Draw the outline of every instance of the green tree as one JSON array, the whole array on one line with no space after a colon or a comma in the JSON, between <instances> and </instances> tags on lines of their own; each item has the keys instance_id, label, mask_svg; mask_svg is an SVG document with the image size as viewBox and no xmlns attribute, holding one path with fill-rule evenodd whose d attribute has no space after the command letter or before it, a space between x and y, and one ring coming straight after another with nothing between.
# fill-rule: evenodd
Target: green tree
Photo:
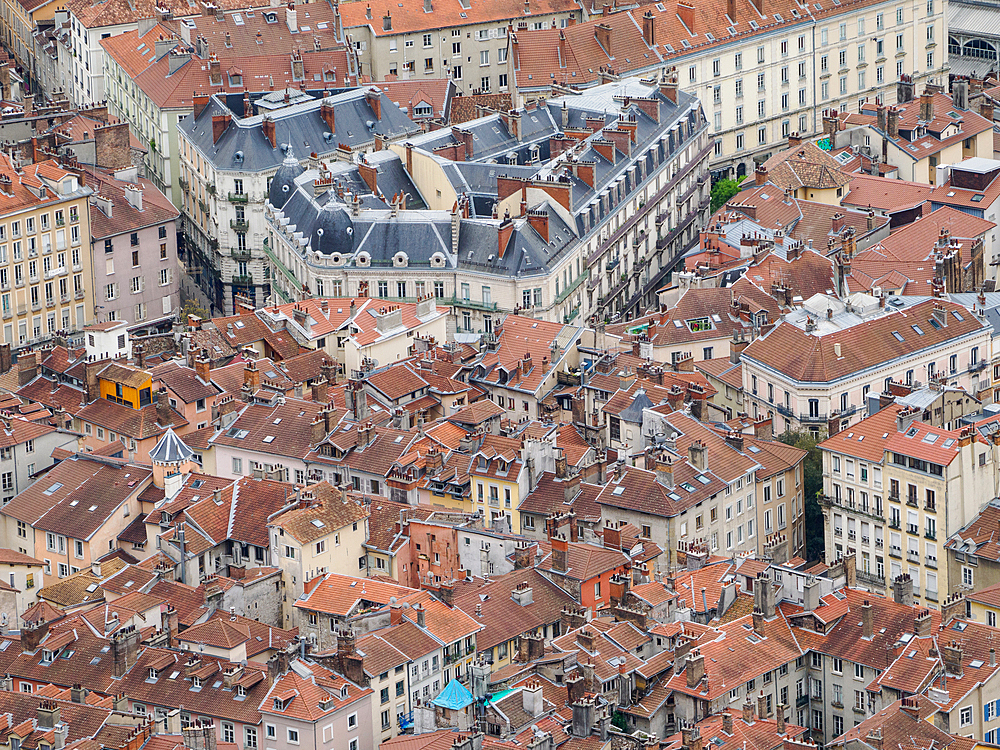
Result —
<instances>
[{"instance_id":1,"label":"green tree","mask_svg":"<svg viewBox=\"0 0 1000 750\"><path fill-rule=\"evenodd\" d=\"M625 715L619 711L615 711L612 716L611 722L614 727L625 733L629 732L627 720Z\"/></svg>"},{"instance_id":2,"label":"green tree","mask_svg":"<svg viewBox=\"0 0 1000 750\"><path fill-rule=\"evenodd\" d=\"M210 316L208 312L203 308L199 306L196 300L192 298L188 298L184 304L180 316L180 321L186 325L189 315L195 315L203 319L208 319Z\"/></svg>"},{"instance_id":3,"label":"green tree","mask_svg":"<svg viewBox=\"0 0 1000 750\"><path fill-rule=\"evenodd\" d=\"M723 206L727 201L738 193L740 181L729 178L724 178L714 182L711 189L711 210L713 213Z\"/></svg>"},{"instance_id":4,"label":"green tree","mask_svg":"<svg viewBox=\"0 0 1000 750\"><path fill-rule=\"evenodd\" d=\"M787 431L778 437L781 442L808 451L803 464L805 556L810 561L824 559L824 538L823 515L819 506L818 497L822 492L823 480L822 455L817 445L818 441L810 431Z\"/></svg>"}]
</instances>

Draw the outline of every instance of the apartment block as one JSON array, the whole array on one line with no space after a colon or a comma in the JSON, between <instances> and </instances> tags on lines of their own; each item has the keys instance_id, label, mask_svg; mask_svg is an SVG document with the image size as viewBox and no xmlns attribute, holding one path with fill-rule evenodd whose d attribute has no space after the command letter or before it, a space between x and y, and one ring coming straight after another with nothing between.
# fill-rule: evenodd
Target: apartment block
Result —
<instances>
[{"instance_id":1,"label":"apartment block","mask_svg":"<svg viewBox=\"0 0 1000 750\"><path fill-rule=\"evenodd\" d=\"M943 549L946 540L979 513L983 499L992 496L994 463L992 447L976 437L971 427L951 432L919 421L921 410L894 404L822 442L825 490L821 497L827 560L833 561L846 554L858 554L858 581L875 591L887 593L898 578L907 574L914 602L936 609L947 594L959 588L962 581L954 579Z\"/></svg>"}]
</instances>

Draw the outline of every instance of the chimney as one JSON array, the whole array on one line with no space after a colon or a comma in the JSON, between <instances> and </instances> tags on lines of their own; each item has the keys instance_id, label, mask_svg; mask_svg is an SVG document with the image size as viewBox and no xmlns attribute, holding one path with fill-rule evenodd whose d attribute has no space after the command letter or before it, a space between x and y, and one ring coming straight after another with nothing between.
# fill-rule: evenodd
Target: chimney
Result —
<instances>
[{"instance_id":1,"label":"chimney","mask_svg":"<svg viewBox=\"0 0 1000 750\"><path fill-rule=\"evenodd\" d=\"M873 639L874 629L874 614L873 607L869 600L864 600L861 610L862 624L862 638L869 640Z\"/></svg>"},{"instance_id":2,"label":"chimney","mask_svg":"<svg viewBox=\"0 0 1000 750\"><path fill-rule=\"evenodd\" d=\"M195 93L193 97L193 115L196 120L199 117L201 113L208 104L210 100L210 96L206 94L199 94Z\"/></svg>"},{"instance_id":3,"label":"chimney","mask_svg":"<svg viewBox=\"0 0 1000 750\"><path fill-rule=\"evenodd\" d=\"M755 169L755 185L760 186L765 185L768 180L768 170L762 164Z\"/></svg>"},{"instance_id":4,"label":"chimney","mask_svg":"<svg viewBox=\"0 0 1000 750\"><path fill-rule=\"evenodd\" d=\"M742 719L744 723L749 724L753 723L755 719L754 710L754 705L748 692L748 694L742 707Z\"/></svg>"},{"instance_id":5,"label":"chimney","mask_svg":"<svg viewBox=\"0 0 1000 750\"><path fill-rule=\"evenodd\" d=\"M765 621L763 612L755 607L752 613L752 624L753 630L759 637L765 637Z\"/></svg>"},{"instance_id":6,"label":"chimney","mask_svg":"<svg viewBox=\"0 0 1000 750\"><path fill-rule=\"evenodd\" d=\"M288 2L286 9L286 23L289 30L292 34L298 33L297 16L297 12L295 8L294 2Z\"/></svg>"},{"instance_id":7,"label":"chimney","mask_svg":"<svg viewBox=\"0 0 1000 750\"><path fill-rule=\"evenodd\" d=\"M651 47L656 46L655 37L655 18L651 12L648 10L643 14L642 21L642 32L643 38L646 44Z\"/></svg>"},{"instance_id":8,"label":"chimney","mask_svg":"<svg viewBox=\"0 0 1000 750\"><path fill-rule=\"evenodd\" d=\"M899 119L899 109L893 105L887 108L887 135L889 139L897 139L899 135L898 129Z\"/></svg>"},{"instance_id":9,"label":"chimney","mask_svg":"<svg viewBox=\"0 0 1000 750\"><path fill-rule=\"evenodd\" d=\"M931 635L933 629L931 613L930 609L923 609L914 619L914 634L918 637L925 637ZM946 622L943 618L941 622Z\"/></svg>"},{"instance_id":10,"label":"chimney","mask_svg":"<svg viewBox=\"0 0 1000 750\"><path fill-rule=\"evenodd\" d=\"M203 350L195 359L195 366L196 376L204 383L209 383L211 376L210 377L211 361L206 350Z\"/></svg>"},{"instance_id":11,"label":"chimney","mask_svg":"<svg viewBox=\"0 0 1000 750\"><path fill-rule=\"evenodd\" d=\"M722 720L722 732L731 737L733 734L733 716L728 710L723 713Z\"/></svg>"},{"instance_id":12,"label":"chimney","mask_svg":"<svg viewBox=\"0 0 1000 750\"><path fill-rule=\"evenodd\" d=\"M757 715L762 719L766 719L768 715L767 704L767 698L762 689L757 698Z\"/></svg>"},{"instance_id":13,"label":"chimney","mask_svg":"<svg viewBox=\"0 0 1000 750\"><path fill-rule=\"evenodd\" d=\"M700 473L707 471L707 447L704 442L697 440L689 444L688 453L689 463Z\"/></svg>"},{"instance_id":14,"label":"chimney","mask_svg":"<svg viewBox=\"0 0 1000 750\"><path fill-rule=\"evenodd\" d=\"M568 543L565 537L557 537L550 538L551 552L552 557L551 564L551 569L556 572L562 573L566 573L567 568Z\"/></svg>"},{"instance_id":15,"label":"chimney","mask_svg":"<svg viewBox=\"0 0 1000 750\"><path fill-rule=\"evenodd\" d=\"M688 653L686 667L686 684L688 688L694 688L700 683L705 674L705 668L704 657L698 649L694 649Z\"/></svg>"},{"instance_id":16,"label":"chimney","mask_svg":"<svg viewBox=\"0 0 1000 750\"><path fill-rule=\"evenodd\" d=\"M934 96L933 92L925 90L920 96L920 121L929 122L934 119Z\"/></svg>"},{"instance_id":17,"label":"chimney","mask_svg":"<svg viewBox=\"0 0 1000 750\"><path fill-rule=\"evenodd\" d=\"M267 116L265 116L261 125L263 134L266 137L270 144L272 149L276 149L277 145L274 120Z\"/></svg>"},{"instance_id":18,"label":"chimney","mask_svg":"<svg viewBox=\"0 0 1000 750\"><path fill-rule=\"evenodd\" d=\"M694 5L686 0L680 0L677 5L677 16L690 33L695 33L695 24Z\"/></svg>"},{"instance_id":19,"label":"chimney","mask_svg":"<svg viewBox=\"0 0 1000 750\"><path fill-rule=\"evenodd\" d=\"M613 57L611 34L611 28L609 25L601 23L595 25L595 38L602 48L608 57Z\"/></svg>"},{"instance_id":20,"label":"chimney","mask_svg":"<svg viewBox=\"0 0 1000 750\"><path fill-rule=\"evenodd\" d=\"M908 574L902 574L895 579L892 584L893 598L896 603L906 606L913 606L914 599L913 588L913 582L911 578Z\"/></svg>"},{"instance_id":21,"label":"chimney","mask_svg":"<svg viewBox=\"0 0 1000 750\"><path fill-rule=\"evenodd\" d=\"M331 133L336 133L335 113L333 104L324 100L320 108L320 115Z\"/></svg>"},{"instance_id":22,"label":"chimney","mask_svg":"<svg viewBox=\"0 0 1000 750\"><path fill-rule=\"evenodd\" d=\"M779 703L776 708L776 730L778 735L784 735L786 731L785 712L787 706L783 703Z\"/></svg>"}]
</instances>

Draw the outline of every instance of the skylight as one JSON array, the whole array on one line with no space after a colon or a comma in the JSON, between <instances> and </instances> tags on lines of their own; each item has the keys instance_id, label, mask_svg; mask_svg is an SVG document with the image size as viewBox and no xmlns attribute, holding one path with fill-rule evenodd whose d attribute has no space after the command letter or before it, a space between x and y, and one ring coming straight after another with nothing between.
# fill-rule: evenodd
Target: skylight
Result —
<instances>
[{"instance_id":1,"label":"skylight","mask_svg":"<svg viewBox=\"0 0 1000 750\"><path fill-rule=\"evenodd\" d=\"M325 523L321 520L317 519L312 519L311 524L317 528L323 528L325 527Z\"/></svg>"},{"instance_id":2,"label":"skylight","mask_svg":"<svg viewBox=\"0 0 1000 750\"><path fill-rule=\"evenodd\" d=\"M924 335L924 331L917 325L912 323L911 328L919 335Z\"/></svg>"},{"instance_id":3,"label":"skylight","mask_svg":"<svg viewBox=\"0 0 1000 750\"><path fill-rule=\"evenodd\" d=\"M894 338L898 341L903 342L904 340L903 336L897 331L893 331L892 334Z\"/></svg>"},{"instance_id":4,"label":"skylight","mask_svg":"<svg viewBox=\"0 0 1000 750\"><path fill-rule=\"evenodd\" d=\"M51 495L63 487L63 483L56 482L45 490L43 494L47 495Z\"/></svg>"},{"instance_id":5,"label":"skylight","mask_svg":"<svg viewBox=\"0 0 1000 750\"><path fill-rule=\"evenodd\" d=\"M625 489L624 485L619 485L613 490L612 494L616 496L619 496L623 494Z\"/></svg>"},{"instance_id":6,"label":"skylight","mask_svg":"<svg viewBox=\"0 0 1000 750\"><path fill-rule=\"evenodd\" d=\"M928 433L923 437L922 442L932 444L937 440L939 436L932 433Z\"/></svg>"},{"instance_id":7,"label":"skylight","mask_svg":"<svg viewBox=\"0 0 1000 750\"><path fill-rule=\"evenodd\" d=\"M271 436L269 435L264 438L262 442L267 443L269 444L273 442L275 438L275 436Z\"/></svg>"}]
</instances>

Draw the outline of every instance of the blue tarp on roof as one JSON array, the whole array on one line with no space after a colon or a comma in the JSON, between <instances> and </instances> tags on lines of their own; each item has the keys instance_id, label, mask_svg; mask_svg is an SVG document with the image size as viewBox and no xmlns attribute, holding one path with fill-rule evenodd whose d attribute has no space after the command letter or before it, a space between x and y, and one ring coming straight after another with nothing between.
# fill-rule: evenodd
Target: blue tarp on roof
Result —
<instances>
[{"instance_id":1,"label":"blue tarp on roof","mask_svg":"<svg viewBox=\"0 0 1000 750\"><path fill-rule=\"evenodd\" d=\"M456 679L452 679L437 697L431 701L436 706L453 710L460 710L472 704L474 699L470 691Z\"/></svg>"}]
</instances>

